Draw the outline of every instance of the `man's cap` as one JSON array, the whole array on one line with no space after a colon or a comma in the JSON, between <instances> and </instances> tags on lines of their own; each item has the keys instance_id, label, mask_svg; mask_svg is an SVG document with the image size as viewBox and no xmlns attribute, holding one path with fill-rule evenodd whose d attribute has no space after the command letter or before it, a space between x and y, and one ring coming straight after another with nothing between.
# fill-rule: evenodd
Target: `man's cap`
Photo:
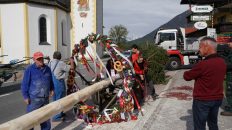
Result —
<instances>
[{"instance_id":1,"label":"man's cap","mask_svg":"<svg viewBox=\"0 0 232 130\"><path fill-rule=\"evenodd\" d=\"M36 59L43 57L44 57L43 53L41 52L36 52L33 54L33 58Z\"/></svg>"}]
</instances>

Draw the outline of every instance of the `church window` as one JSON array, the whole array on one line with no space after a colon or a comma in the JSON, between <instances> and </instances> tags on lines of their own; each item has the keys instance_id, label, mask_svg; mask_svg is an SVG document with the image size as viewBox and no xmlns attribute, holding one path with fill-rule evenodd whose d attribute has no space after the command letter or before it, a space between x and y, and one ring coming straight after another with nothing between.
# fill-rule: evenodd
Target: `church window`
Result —
<instances>
[{"instance_id":1,"label":"church window","mask_svg":"<svg viewBox=\"0 0 232 130\"><path fill-rule=\"evenodd\" d=\"M50 45L47 41L47 22L46 17L40 17L39 20L39 45Z\"/></svg>"},{"instance_id":2,"label":"church window","mask_svg":"<svg viewBox=\"0 0 232 130\"><path fill-rule=\"evenodd\" d=\"M67 43L66 37L67 39L66 30L66 26L65 21L62 21L61 24L61 32L62 44L63 46L67 46L67 44L66 41Z\"/></svg>"}]
</instances>

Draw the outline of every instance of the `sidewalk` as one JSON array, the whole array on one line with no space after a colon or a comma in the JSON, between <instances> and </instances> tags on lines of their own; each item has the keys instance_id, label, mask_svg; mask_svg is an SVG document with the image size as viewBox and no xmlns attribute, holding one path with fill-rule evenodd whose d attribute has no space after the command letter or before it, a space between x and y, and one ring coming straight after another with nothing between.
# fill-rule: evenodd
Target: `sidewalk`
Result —
<instances>
[{"instance_id":1,"label":"sidewalk","mask_svg":"<svg viewBox=\"0 0 232 130\"><path fill-rule=\"evenodd\" d=\"M176 71L168 72L168 73L172 78L167 85L156 85L155 87L157 92L160 96L160 98L154 101L150 101L144 104L143 108L144 110L144 116L139 115L138 120L118 123L113 123L100 125L90 126L86 126L83 121L75 119L71 112L67 112L68 119L64 122L52 123L53 129L56 130L64 129L65 130L82 130L82 129L86 130L90 129L101 130L109 130L107 129L116 130L148 130L146 129L155 130L193 130L192 109L191 110L192 104L192 97L193 81L189 82L184 81L182 77L184 70L180 70ZM231 124L232 117L225 117L219 115L219 130L232 130L232 122ZM222 109L219 110L222 111Z\"/></svg>"},{"instance_id":2,"label":"sidewalk","mask_svg":"<svg viewBox=\"0 0 232 130\"><path fill-rule=\"evenodd\" d=\"M153 129L172 130L193 130L192 108L192 90L194 85L194 81L188 82L184 81L184 79L182 78L184 70L179 70L173 78L173 81L167 91L163 92L161 96L164 97L161 102L162 102L159 106L156 112L155 112L150 116L154 119L147 122L148 125L145 125L150 128L148 129L155 130ZM220 114L218 115L219 119L218 123L219 127L219 130L232 130L232 122L231 124L232 117L221 116ZM219 113L222 111L221 107ZM149 122L150 122L151 125L149 125Z\"/></svg>"}]
</instances>

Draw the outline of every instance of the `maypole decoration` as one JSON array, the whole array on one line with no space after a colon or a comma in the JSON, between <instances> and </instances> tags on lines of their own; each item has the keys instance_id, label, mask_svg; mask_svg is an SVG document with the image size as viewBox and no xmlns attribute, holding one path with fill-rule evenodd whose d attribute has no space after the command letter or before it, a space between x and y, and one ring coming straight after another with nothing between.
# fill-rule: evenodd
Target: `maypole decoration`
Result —
<instances>
[{"instance_id":1,"label":"maypole decoration","mask_svg":"<svg viewBox=\"0 0 232 130\"><path fill-rule=\"evenodd\" d=\"M136 85L139 85L135 87L141 87L141 83L138 83L139 81L135 79L135 72L132 64L130 60L123 55L117 45L113 43L113 41L105 35L92 34L81 40L79 44L75 44L72 53L72 57L75 59L80 59L80 61L83 65L89 74L96 76L92 82L100 78L103 72L106 72L114 88L111 94L112 98L110 100L105 106L100 106L104 109L97 109L97 107L88 105L83 102L78 103L75 110L78 118L84 119L86 123L95 123L100 124L133 120L137 120L137 116L133 112L135 106L140 110L142 115L141 107L138 101L132 88ZM122 83L119 85L115 85L110 74L105 65L100 57L96 52L94 47L98 46L100 45L108 53L110 57L113 62L113 66L111 66L116 73L120 76ZM72 92L77 91L76 86L77 86L74 79L75 73L69 73L68 84L68 92ZM94 64L94 68L91 67L88 61L85 56L87 55L90 59L90 61ZM76 71L77 74L82 76L84 78L81 74ZM75 58L80 57L81 58ZM110 95L110 93L107 94Z\"/></svg>"}]
</instances>

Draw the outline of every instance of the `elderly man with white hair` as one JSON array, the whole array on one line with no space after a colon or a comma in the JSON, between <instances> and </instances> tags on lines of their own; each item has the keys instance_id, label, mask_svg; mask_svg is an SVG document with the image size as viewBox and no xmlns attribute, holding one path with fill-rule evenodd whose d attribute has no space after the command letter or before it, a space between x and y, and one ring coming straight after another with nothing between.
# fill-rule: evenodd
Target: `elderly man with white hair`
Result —
<instances>
[{"instance_id":1,"label":"elderly man with white hair","mask_svg":"<svg viewBox=\"0 0 232 130\"><path fill-rule=\"evenodd\" d=\"M223 82L225 77L226 71L226 65L225 60L218 56L216 51L217 45L215 39L208 37L204 37L200 42L199 49L201 57L205 57L205 58L194 66L191 70L185 72L183 76L186 81L195 80L193 94L193 103L192 107L193 115L194 126L194 130L206 130L206 121L209 128L209 130L218 130L218 115L219 107L221 106L223 98Z\"/></svg>"}]
</instances>

